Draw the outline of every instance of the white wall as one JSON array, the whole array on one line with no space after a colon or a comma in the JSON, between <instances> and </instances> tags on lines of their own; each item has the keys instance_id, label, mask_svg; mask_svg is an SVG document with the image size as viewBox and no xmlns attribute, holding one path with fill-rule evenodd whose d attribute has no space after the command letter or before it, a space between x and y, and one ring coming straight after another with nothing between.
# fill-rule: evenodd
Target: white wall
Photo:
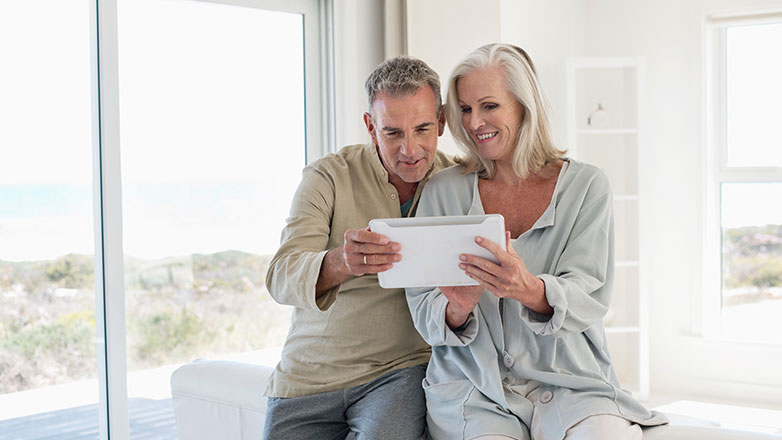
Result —
<instances>
[{"instance_id":1,"label":"white wall","mask_svg":"<svg viewBox=\"0 0 782 440\"><path fill-rule=\"evenodd\" d=\"M782 0L499 0L499 11L491 1L485 10L482 2L448 1L421 2L436 8L425 13L451 17L446 22L427 17L412 32L418 32L412 49L426 61L434 61L439 67L452 57L448 38L437 37L456 35L467 28L471 39L483 39L474 29L484 29L487 41L495 41L496 31L491 23L500 23L500 41L519 45L528 51L537 65L540 77L552 107L553 122L558 142L562 146L565 139L565 61L568 56L641 56L646 58L647 71L646 146L652 151L645 166L645 187L651 189L644 200L650 227L642 232L650 246L646 255L653 277L649 280L651 348L651 384L653 393L777 406L782 405L782 348L708 341L698 335L698 308L701 294L701 263L705 150L703 130L703 24L707 13L746 10L782 9Z\"/></svg>"},{"instance_id":2,"label":"white wall","mask_svg":"<svg viewBox=\"0 0 782 440\"><path fill-rule=\"evenodd\" d=\"M338 149L346 145L369 142L370 140L363 122L363 113L368 110L363 86L366 79L375 67L384 60L383 15L383 1L347 0L334 0L334 9L335 102L336 114L336 145Z\"/></svg>"}]
</instances>

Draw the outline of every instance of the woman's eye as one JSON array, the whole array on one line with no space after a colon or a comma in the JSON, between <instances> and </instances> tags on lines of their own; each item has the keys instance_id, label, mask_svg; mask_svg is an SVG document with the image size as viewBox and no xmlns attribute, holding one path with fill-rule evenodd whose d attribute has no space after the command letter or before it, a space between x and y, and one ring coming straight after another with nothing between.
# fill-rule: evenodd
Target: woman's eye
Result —
<instances>
[{"instance_id":1,"label":"woman's eye","mask_svg":"<svg viewBox=\"0 0 782 440\"><path fill-rule=\"evenodd\" d=\"M498 105L496 104L486 104L485 107L485 109L490 110L492 110L498 107Z\"/></svg>"},{"instance_id":2,"label":"woman's eye","mask_svg":"<svg viewBox=\"0 0 782 440\"><path fill-rule=\"evenodd\" d=\"M461 109L462 113L471 113L471 108L469 107L462 107Z\"/></svg>"}]
</instances>

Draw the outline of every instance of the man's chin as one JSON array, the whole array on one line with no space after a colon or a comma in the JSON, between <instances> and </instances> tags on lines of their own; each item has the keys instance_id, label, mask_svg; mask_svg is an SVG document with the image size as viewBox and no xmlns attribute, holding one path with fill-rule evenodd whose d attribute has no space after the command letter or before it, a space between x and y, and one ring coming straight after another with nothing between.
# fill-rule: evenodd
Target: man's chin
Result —
<instances>
[{"instance_id":1,"label":"man's chin","mask_svg":"<svg viewBox=\"0 0 782 440\"><path fill-rule=\"evenodd\" d=\"M405 182L408 183L417 183L421 181L425 176L427 170L418 169L414 171L412 170L405 170L396 174Z\"/></svg>"}]
</instances>

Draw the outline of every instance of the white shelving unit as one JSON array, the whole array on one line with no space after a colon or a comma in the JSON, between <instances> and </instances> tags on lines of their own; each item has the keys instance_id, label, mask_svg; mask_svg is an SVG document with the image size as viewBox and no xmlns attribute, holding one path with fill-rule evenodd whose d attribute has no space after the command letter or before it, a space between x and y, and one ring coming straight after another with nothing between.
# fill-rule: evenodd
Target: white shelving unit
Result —
<instances>
[{"instance_id":1,"label":"white shelving unit","mask_svg":"<svg viewBox=\"0 0 782 440\"><path fill-rule=\"evenodd\" d=\"M641 235L643 219L647 216L641 215L645 194L640 176L642 159L646 153L643 147L644 139L642 85L645 81L645 64L642 58L569 58L567 64L567 89L568 147L571 157L597 166L604 170L610 179L614 193L615 249L615 278L611 307L605 322L610 352L622 387L632 391L640 397L649 396L649 359L647 311L646 272L643 255L645 247Z\"/></svg>"}]
</instances>

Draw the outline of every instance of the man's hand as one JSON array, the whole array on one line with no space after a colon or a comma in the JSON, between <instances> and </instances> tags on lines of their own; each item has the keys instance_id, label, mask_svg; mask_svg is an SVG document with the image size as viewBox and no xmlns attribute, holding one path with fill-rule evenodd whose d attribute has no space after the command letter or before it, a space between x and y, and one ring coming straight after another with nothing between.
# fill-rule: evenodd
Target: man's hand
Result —
<instances>
[{"instance_id":1,"label":"man's hand","mask_svg":"<svg viewBox=\"0 0 782 440\"><path fill-rule=\"evenodd\" d=\"M359 276L369 273L377 273L385 271L392 267L393 263L401 260L401 255L397 252L401 251L401 244L389 241L387 237L381 234L371 232L367 229L350 229L345 231L343 246L329 250L324 258L316 286L316 294L321 294L355 276Z\"/></svg>"},{"instance_id":2,"label":"man's hand","mask_svg":"<svg viewBox=\"0 0 782 440\"><path fill-rule=\"evenodd\" d=\"M401 245L390 241L386 236L372 232L367 228L362 230L352 229L346 230L344 234L344 244L341 248L341 255L344 271L354 276L359 276L368 273L378 273L391 269L394 263L401 260L401 255L397 252L401 251Z\"/></svg>"}]
</instances>

